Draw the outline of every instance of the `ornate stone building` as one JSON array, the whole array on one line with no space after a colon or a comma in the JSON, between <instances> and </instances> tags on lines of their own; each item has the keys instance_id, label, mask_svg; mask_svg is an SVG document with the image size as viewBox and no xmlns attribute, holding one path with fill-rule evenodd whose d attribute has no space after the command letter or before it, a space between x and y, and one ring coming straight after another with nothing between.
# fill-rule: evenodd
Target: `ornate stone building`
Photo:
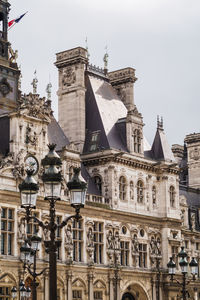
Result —
<instances>
[{"instance_id":1,"label":"ornate stone building","mask_svg":"<svg viewBox=\"0 0 200 300\"><path fill-rule=\"evenodd\" d=\"M108 73L106 63L104 70L89 64L86 49L80 47L62 52L57 54L55 65L58 69L59 86L58 93L59 122L53 116L49 94L48 99L42 98L37 94L37 78L33 80L33 93L26 95L21 93L20 74L13 52L7 38L7 18L10 4L6 1L0 0L0 21L2 25L0 35L0 200L1 222L0 285L0 299L11 299L10 292L12 286L18 286L22 277L28 285L32 280L31 276L23 272L23 265L20 259L20 248L25 237L30 236L37 231L37 223L24 223L24 211L20 206L20 197L18 185L24 179L26 167L35 167L35 178L40 185L37 208L33 213L44 221L48 221L48 204L44 200L44 190L41 178L42 171L41 160L47 152L47 143L57 143L56 149L63 161L62 170L64 180L62 186L62 198L56 205L57 220L58 224L67 216L73 213L69 200L69 195L66 184L72 176L74 167L81 166L82 175L88 183L87 201L84 209L81 210L82 218L79 222L73 221L57 233L57 239L62 241L58 254L58 300L155 300L159 290L161 300L175 300L180 294L180 285L171 282L167 270L167 263L172 255L177 262L177 254L183 245L188 253L199 261L200 253L199 195L200 177L200 134L186 135L185 146L175 145L170 149L164 131L162 119L158 119L154 142L150 147L143 134L143 117L137 109L134 98L134 84L137 80L134 68L128 68ZM45 300L49 299L48 278L48 270L38 280L38 299ZM43 245L38 254L37 266L40 271L48 265L48 256ZM200 282L198 274L197 282L189 284L188 291L191 299L199 300ZM40 228L39 233L44 241L49 239L48 232L43 232ZM176 278L181 280L180 269Z\"/></svg>"}]
</instances>

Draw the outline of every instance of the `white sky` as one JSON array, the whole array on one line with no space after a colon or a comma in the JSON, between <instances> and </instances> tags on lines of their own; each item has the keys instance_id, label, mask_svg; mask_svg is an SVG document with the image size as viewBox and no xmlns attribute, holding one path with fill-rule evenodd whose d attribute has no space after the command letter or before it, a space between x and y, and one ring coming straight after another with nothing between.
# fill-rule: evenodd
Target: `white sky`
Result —
<instances>
[{"instance_id":1,"label":"white sky","mask_svg":"<svg viewBox=\"0 0 200 300\"><path fill-rule=\"evenodd\" d=\"M194 0L71 0L10 0L11 8L9 21L28 11L28 13L14 28L9 31L9 39L14 50L18 49L19 53L18 64L21 64L23 78L22 85L23 92L27 93L32 90L31 82L35 68L37 70L38 84L38 91L43 97L50 75L53 88L53 108L57 113L57 69L53 64L55 60L55 53L79 46L85 47L85 39L87 35L91 63L103 67L102 59L105 52L105 46L108 45L110 71L129 66L135 68L138 80L135 84L135 102L144 119L145 126L144 131L147 139L151 144L155 133L157 115L162 115L164 119L164 127L170 144L182 143L186 134L200 132L199 125L200 103L200 78L199 74L200 66L200 36L199 32L200 24L200 0Z\"/></svg>"}]
</instances>

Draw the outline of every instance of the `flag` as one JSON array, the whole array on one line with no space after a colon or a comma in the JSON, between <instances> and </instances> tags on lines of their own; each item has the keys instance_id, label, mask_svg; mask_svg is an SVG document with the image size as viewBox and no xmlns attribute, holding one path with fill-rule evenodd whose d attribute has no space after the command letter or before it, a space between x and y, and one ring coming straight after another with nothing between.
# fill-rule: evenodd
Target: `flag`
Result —
<instances>
[{"instance_id":1,"label":"flag","mask_svg":"<svg viewBox=\"0 0 200 300\"><path fill-rule=\"evenodd\" d=\"M13 25L17 23L25 16L27 12L23 14L19 17L8 22L8 26L9 28Z\"/></svg>"}]
</instances>

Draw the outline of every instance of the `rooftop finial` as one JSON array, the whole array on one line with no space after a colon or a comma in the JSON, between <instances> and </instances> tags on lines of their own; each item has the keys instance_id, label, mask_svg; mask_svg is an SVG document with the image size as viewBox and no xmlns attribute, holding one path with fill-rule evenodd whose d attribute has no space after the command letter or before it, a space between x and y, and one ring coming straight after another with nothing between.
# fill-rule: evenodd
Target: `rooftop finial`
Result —
<instances>
[{"instance_id":1,"label":"rooftop finial","mask_svg":"<svg viewBox=\"0 0 200 300\"><path fill-rule=\"evenodd\" d=\"M47 98L48 101L51 101L51 91L52 85L50 79L50 75L49 78L49 83L48 83L46 88Z\"/></svg>"},{"instance_id":2,"label":"rooftop finial","mask_svg":"<svg viewBox=\"0 0 200 300\"><path fill-rule=\"evenodd\" d=\"M157 116L157 129L162 130L164 130L163 125L163 117L159 118L159 116Z\"/></svg>"},{"instance_id":3,"label":"rooftop finial","mask_svg":"<svg viewBox=\"0 0 200 300\"><path fill-rule=\"evenodd\" d=\"M19 67L20 73L18 81L18 89L21 91L22 78L23 76L22 75L21 68L21 64Z\"/></svg>"},{"instance_id":4,"label":"rooftop finial","mask_svg":"<svg viewBox=\"0 0 200 300\"><path fill-rule=\"evenodd\" d=\"M89 61L90 54L88 48L88 43L87 36L85 40L86 46L87 54L87 58Z\"/></svg>"},{"instance_id":5,"label":"rooftop finial","mask_svg":"<svg viewBox=\"0 0 200 300\"><path fill-rule=\"evenodd\" d=\"M38 80L36 74L37 74L36 69L34 73L35 77L34 76L33 80L31 84L33 87L33 94L37 94L37 86Z\"/></svg>"},{"instance_id":6,"label":"rooftop finial","mask_svg":"<svg viewBox=\"0 0 200 300\"><path fill-rule=\"evenodd\" d=\"M108 51L108 47L106 46L105 48L106 52L103 58L104 64L104 70L105 74L107 74L108 66L108 56L109 58Z\"/></svg>"}]
</instances>

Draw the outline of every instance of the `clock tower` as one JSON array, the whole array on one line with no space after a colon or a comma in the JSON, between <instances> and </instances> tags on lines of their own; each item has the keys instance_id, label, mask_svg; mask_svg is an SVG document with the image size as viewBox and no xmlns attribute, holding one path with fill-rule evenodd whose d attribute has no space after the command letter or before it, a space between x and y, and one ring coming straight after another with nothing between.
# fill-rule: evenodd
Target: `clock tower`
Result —
<instances>
[{"instance_id":1,"label":"clock tower","mask_svg":"<svg viewBox=\"0 0 200 300\"><path fill-rule=\"evenodd\" d=\"M17 65L16 61L17 55L17 51L13 51L9 42L8 41L8 16L10 8L10 5L7 0L0 0L0 115L11 112L16 109L18 94L18 83L20 72Z\"/></svg>"}]
</instances>

